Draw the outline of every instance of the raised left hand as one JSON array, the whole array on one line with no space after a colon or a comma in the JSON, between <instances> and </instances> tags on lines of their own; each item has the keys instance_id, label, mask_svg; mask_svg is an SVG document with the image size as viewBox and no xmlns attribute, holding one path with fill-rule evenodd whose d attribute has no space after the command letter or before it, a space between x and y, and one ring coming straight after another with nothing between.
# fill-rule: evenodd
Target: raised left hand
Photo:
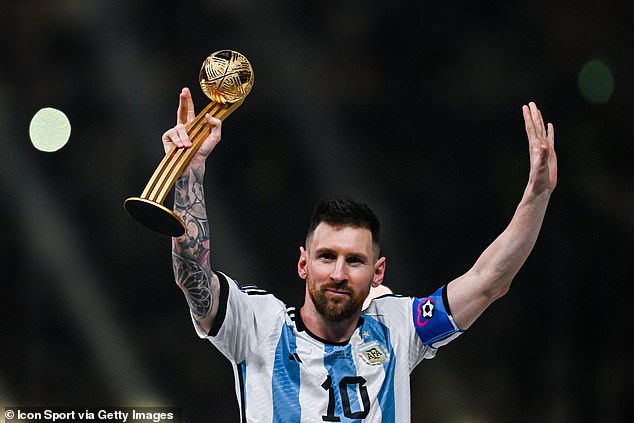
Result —
<instances>
[{"instance_id":1,"label":"raised left hand","mask_svg":"<svg viewBox=\"0 0 634 423\"><path fill-rule=\"evenodd\" d=\"M529 143L530 164L529 185L535 195L552 192L557 184L557 159L554 147L554 128L551 122L545 125L540 111L534 102L530 102L529 104L522 107L526 131Z\"/></svg>"}]
</instances>

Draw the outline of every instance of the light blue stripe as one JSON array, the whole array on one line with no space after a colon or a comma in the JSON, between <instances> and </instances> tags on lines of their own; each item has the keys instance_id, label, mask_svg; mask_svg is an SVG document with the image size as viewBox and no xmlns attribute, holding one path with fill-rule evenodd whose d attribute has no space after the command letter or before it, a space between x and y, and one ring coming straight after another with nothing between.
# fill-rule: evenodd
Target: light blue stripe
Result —
<instances>
[{"instance_id":1,"label":"light blue stripe","mask_svg":"<svg viewBox=\"0 0 634 423\"><path fill-rule=\"evenodd\" d=\"M296 352L296 338L291 328L285 323L282 328L275 354L275 358L272 379L273 422L278 423L295 423L300 421L301 415L301 409L299 400L300 384L300 373L299 364L295 359L290 359Z\"/></svg>"},{"instance_id":2,"label":"light blue stripe","mask_svg":"<svg viewBox=\"0 0 634 423\"><path fill-rule=\"evenodd\" d=\"M381 409L382 417L382 423L395 423L395 408L394 385L395 364L397 359L391 341L389 328L373 318L369 316L364 316L364 323L360 332L369 332L369 340L378 340L386 347L391 359L383 365L385 376L384 382L378 394L378 401Z\"/></svg>"},{"instance_id":3,"label":"light blue stripe","mask_svg":"<svg viewBox=\"0 0 634 423\"><path fill-rule=\"evenodd\" d=\"M356 367L354 362L350 343L344 346L339 346L325 345L324 366L332 380L332 387L334 388L335 406L334 414L341 419L342 423L359 423L363 420L347 418L344 414L340 384L341 380L345 377L351 377L357 375ZM356 385L352 384L347 386L347 391L350 409L352 413L362 410L363 407L358 396Z\"/></svg>"}]
</instances>

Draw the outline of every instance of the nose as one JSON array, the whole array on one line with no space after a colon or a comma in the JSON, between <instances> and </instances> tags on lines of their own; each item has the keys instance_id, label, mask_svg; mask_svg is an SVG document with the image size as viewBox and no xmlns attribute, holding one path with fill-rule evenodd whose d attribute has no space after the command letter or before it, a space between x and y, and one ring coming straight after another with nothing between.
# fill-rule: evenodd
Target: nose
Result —
<instances>
[{"instance_id":1,"label":"nose","mask_svg":"<svg viewBox=\"0 0 634 423\"><path fill-rule=\"evenodd\" d=\"M336 282L342 282L347 280L346 263L344 258L339 258L334 262L334 266L332 269L330 276L331 279Z\"/></svg>"}]
</instances>

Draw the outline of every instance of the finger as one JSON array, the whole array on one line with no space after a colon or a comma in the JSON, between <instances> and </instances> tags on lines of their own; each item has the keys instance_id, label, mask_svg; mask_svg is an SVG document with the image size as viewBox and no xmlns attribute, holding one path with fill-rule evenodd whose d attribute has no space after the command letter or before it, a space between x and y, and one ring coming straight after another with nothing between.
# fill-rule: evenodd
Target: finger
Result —
<instances>
[{"instance_id":1,"label":"finger","mask_svg":"<svg viewBox=\"0 0 634 423\"><path fill-rule=\"evenodd\" d=\"M195 112L194 108L193 101L190 90L186 87L182 89L182 90L179 96L179 105L177 113L177 124L186 124L191 121L195 118Z\"/></svg>"},{"instance_id":2,"label":"finger","mask_svg":"<svg viewBox=\"0 0 634 423\"><path fill-rule=\"evenodd\" d=\"M535 130L536 134L539 136L544 137L546 136L546 132L543 120L541 113L534 102L530 102L529 107L531 112L531 116Z\"/></svg>"},{"instance_id":3,"label":"finger","mask_svg":"<svg viewBox=\"0 0 634 423\"><path fill-rule=\"evenodd\" d=\"M193 101L190 90L187 88L183 88L186 92L187 115L187 123L191 122L195 117L195 113Z\"/></svg>"},{"instance_id":4,"label":"finger","mask_svg":"<svg viewBox=\"0 0 634 423\"><path fill-rule=\"evenodd\" d=\"M179 104L177 112L177 124L186 124L187 122L188 112L187 108L188 108L187 96L189 95L189 91L187 88L183 88L179 96Z\"/></svg>"},{"instance_id":5,"label":"finger","mask_svg":"<svg viewBox=\"0 0 634 423\"><path fill-rule=\"evenodd\" d=\"M205 118L210 125L215 128L215 127L220 128L222 124L222 121L219 119L212 116L210 115L212 114L207 113L205 116Z\"/></svg>"},{"instance_id":6,"label":"finger","mask_svg":"<svg viewBox=\"0 0 634 423\"><path fill-rule=\"evenodd\" d=\"M175 131L174 128L171 128L162 135L162 142L165 143L172 143L173 145L173 139L175 135Z\"/></svg>"},{"instance_id":7,"label":"finger","mask_svg":"<svg viewBox=\"0 0 634 423\"><path fill-rule=\"evenodd\" d=\"M541 130L543 138L547 136L547 129L542 115L541 110L537 109L538 115L538 120Z\"/></svg>"},{"instance_id":8,"label":"finger","mask_svg":"<svg viewBox=\"0 0 634 423\"><path fill-rule=\"evenodd\" d=\"M547 139L550 145L554 148L555 141L554 136L554 126L552 123L548 123L547 128Z\"/></svg>"},{"instance_id":9,"label":"finger","mask_svg":"<svg viewBox=\"0 0 634 423\"><path fill-rule=\"evenodd\" d=\"M191 147L192 144L186 130L186 126L184 124L180 124L175 127L175 129L177 137L177 141L175 141L175 144L179 147Z\"/></svg>"},{"instance_id":10,"label":"finger","mask_svg":"<svg viewBox=\"0 0 634 423\"><path fill-rule=\"evenodd\" d=\"M184 125L177 125L177 126L167 131L163 134L162 141L167 144L171 143L178 148L192 146L188 136Z\"/></svg>"},{"instance_id":11,"label":"finger","mask_svg":"<svg viewBox=\"0 0 634 423\"><path fill-rule=\"evenodd\" d=\"M549 162L556 162L556 155L554 147L555 141L554 126L552 123L548 123L547 126L547 130L548 134L546 139L550 149L549 152Z\"/></svg>"},{"instance_id":12,"label":"finger","mask_svg":"<svg viewBox=\"0 0 634 423\"><path fill-rule=\"evenodd\" d=\"M178 148L182 146L182 142L180 140L176 128L172 128L165 132L162 137L162 141L165 147L166 152L172 147Z\"/></svg>"},{"instance_id":13,"label":"finger","mask_svg":"<svg viewBox=\"0 0 634 423\"><path fill-rule=\"evenodd\" d=\"M210 125L210 137L214 137L216 140L220 140L221 136L221 132L222 122L221 120L211 116L208 112L205 116L205 117L207 121Z\"/></svg>"},{"instance_id":14,"label":"finger","mask_svg":"<svg viewBox=\"0 0 634 423\"><path fill-rule=\"evenodd\" d=\"M523 113L523 117L525 122L525 129L528 137L530 141L536 138L536 134L533 122L531 115L531 112L528 105L523 105L522 109Z\"/></svg>"}]
</instances>

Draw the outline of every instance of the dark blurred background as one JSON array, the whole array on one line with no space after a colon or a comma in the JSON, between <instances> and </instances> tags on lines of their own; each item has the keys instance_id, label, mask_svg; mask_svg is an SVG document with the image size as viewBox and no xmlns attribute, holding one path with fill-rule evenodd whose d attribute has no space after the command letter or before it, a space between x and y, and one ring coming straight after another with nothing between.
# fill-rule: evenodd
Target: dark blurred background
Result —
<instances>
[{"instance_id":1,"label":"dark blurred background","mask_svg":"<svg viewBox=\"0 0 634 423\"><path fill-rule=\"evenodd\" d=\"M386 285L403 294L423 296L466 271L510 220L528 178L528 153L520 106L534 99L555 127L560 178L535 249L504 299L493 305L467 333L414 370L412 384L413 422L531 422L634 421L634 316L630 311L634 242L633 116L634 28L630 2L560 1L418 2L400 1L189 1L5 0L0 3L0 113L2 148L0 155L1 236L0 403L5 406L97 406L156 405L182 407L187 422L234 422L238 416L231 365L211 345L195 336L184 297L173 281L169 239L145 229L123 212L123 199L139 195L163 155L159 137L174 124L179 90L189 85L199 110L208 102L198 85L198 69L212 51L230 48L247 55L255 70L255 87L244 103L223 125L223 141L209 160L205 186L211 223L213 265L243 282L257 283L290 304L301 304L304 286L295 273L298 253L314 203L326 194L353 195L371 204L383 220L383 252L389 258ZM39 152L29 143L29 120L42 106L63 109L73 125L69 143L56 153Z\"/></svg>"}]
</instances>

